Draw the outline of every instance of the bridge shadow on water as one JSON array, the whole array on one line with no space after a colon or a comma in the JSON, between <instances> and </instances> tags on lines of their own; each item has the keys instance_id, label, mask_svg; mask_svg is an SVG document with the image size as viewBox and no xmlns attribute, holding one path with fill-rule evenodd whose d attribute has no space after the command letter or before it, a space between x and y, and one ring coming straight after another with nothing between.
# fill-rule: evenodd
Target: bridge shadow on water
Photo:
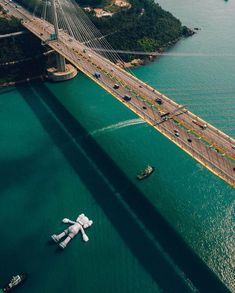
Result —
<instances>
[{"instance_id":1,"label":"bridge shadow on water","mask_svg":"<svg viewBox=\"0 0 235 293\"><path fill-rule=\"evenodd\" d=\"M27 86L18 86L17 89L35 114L44 128L91 193L106 215L114 227L140 263L164 292L192 292L185 279L189 279L200 292L230 292L217 277L183 240L160 214L156 209L141 192L133 184L125 175L122 171L87 132L79 122L71 115L46 86L45 84L41 83ZM119 197L124 201L160 244L185 275L177 274L173 266L166 259L151 239L147 235L120 200ZM118 196L110 187L99 172L95 169L90 160L97 166L119 194ZM125 190L120 190L120 186L126 186ZM81 168L80 166L88 166L88 168ZM63 124L63 128L58 121L58 120Z\"/></svg>"}]
</instances>

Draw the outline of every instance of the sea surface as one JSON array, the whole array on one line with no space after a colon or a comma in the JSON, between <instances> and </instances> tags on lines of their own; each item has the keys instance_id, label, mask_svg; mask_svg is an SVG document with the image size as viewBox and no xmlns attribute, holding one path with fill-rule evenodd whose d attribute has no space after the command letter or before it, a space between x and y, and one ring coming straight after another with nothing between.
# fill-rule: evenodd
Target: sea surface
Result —
<instances>
[{"instance_id":1,"label":"sea surface","mask_svg":"<svg viewBox=\"0 0 235 293\"><path fill-rule=\"evenodd\" d=\"M0 289L14 273L28 272L28 280L16 291L27 293L81 293L220 292L235 292L234 266L235 200L235 190L216 177L135 115L81 73L74 80L62 83L41 83L0 89L0 229L1 233L0 250ZM180 19L186 26L200 28L195 36L182 40L168 52L173 55L162 57L155 61L133 70L134 74L181 104L185 104L191 110L230 135L235 137L235 40L234 36L235 18L235 2L219 0L160 0L160 5ZM80 213L84 213L95 222L87 231L90 240L86 244L78 235L63 252L50 239L51 234L62 232L67 226L60 221L65 217L74 220ZM135 176L148 162L156 168L155 173L145 181L137 182Z\"/></svg>"}]
</instances>

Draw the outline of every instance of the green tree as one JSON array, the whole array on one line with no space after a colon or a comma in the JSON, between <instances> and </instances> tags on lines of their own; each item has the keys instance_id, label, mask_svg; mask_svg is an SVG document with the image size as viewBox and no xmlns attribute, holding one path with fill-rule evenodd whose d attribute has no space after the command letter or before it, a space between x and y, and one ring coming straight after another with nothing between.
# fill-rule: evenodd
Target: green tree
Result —
<instances>
[{"instance_id":1,"label":"green tree","mask_svg":"<svg viewBox=\"0 0 235 293\"><path fill-rule=\"evenodd\" d=\"M145 37L137 41L138 45L140 46L143 51L147 52L151 52L156 50L159 46L159 42L156 40L151 38Z\"/></svg>"}]
</instances>

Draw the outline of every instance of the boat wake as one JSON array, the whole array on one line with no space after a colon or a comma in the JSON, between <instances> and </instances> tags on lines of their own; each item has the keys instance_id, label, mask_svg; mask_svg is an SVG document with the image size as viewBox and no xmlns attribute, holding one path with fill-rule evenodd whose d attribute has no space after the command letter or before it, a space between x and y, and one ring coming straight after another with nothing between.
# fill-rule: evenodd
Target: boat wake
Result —
<instances>
[{"instance_id":1,"label":"boat wake","mask_svg":"<svg viewBox=\"0 0 235 293\"><path fill-rule=\"evenodd\" d=\"M120 122L119 122L115 124L109 125L109 126L98 129L91 132L90 133L91 136L94 136L103 133L105 133L117 130L125 127L132 126L139 124L143 124L146 123L145 121L140 118L136 118L138 119L133 119Z\"/></svg>"}]
</instances>

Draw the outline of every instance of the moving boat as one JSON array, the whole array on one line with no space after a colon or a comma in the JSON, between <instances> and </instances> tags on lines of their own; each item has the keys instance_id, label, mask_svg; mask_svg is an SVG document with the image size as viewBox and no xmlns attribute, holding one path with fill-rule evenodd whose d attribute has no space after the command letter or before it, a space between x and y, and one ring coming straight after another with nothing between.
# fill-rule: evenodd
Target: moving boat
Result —
<instances>
[{"instance_id":1,"label":"moving boat","mask_svg":"<svg viewBox=\"0 0 235 293\"><path fill-rule=\"evenodd\" d=\"M25 280L27 276L25 273L23 273L12 277L11 281L3 288L3 292L9 292L11 291Z\"/></svg>"},{"instance_id":2,"label":"moving boat","mask_svg":"<svg viewBox=\"0 0 235 293\"><path fill-rule=\"evenodd\" d=\"M138 180L141 180L151 175L154 171L154 167L153 167L149 165L147 165L147 167L138 174L136 175L138 176L136 176Z\"/></svg>"}]
</instances>

